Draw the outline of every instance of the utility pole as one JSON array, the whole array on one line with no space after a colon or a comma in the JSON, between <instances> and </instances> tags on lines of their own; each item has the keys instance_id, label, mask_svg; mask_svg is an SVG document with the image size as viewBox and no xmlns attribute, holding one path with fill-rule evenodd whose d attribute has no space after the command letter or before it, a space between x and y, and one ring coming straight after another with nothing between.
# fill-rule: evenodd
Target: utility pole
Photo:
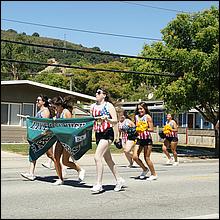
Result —
<instances>
[{"instance_id":1,"label":"utility pole","mask_svg":"<svg viewBox=\"0 0 220 220\"><path fill-rule=\"evenodd\" d=\"M64 34L64 48L66 48L66 34ZM66 50L63 50L63 53L66 53Z\"/></svg>"},{"instance_id":2,"label":"utility pole","mask_svg":"<svg viewBox=\"0 0 220 220\"><path fill-rule=\"evenodd\" d=\"M70 78L70 91L72 91L73 87L73 81L71 76Z\"/></svg>"}]
</instances>

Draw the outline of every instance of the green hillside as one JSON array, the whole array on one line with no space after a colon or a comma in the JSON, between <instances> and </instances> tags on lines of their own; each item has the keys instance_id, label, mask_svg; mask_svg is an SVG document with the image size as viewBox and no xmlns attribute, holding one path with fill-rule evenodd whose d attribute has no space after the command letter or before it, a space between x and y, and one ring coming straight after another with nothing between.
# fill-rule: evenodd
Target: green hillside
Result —
<instances>
[{"instance_id":1,"label":"green hillside","mask_svg":"<svg viewBox=\"0 0 220 220\"><path fill-rule=\"evenodd\" d=\"M111 56L85 53L52 49L36 47L16 44L2 42L1 47L1 54L2 58L11 59L21 60L42 62L47 63L48 59L55 58L56 61L61 64L67 64L69 65L74 64L74 65L83 63L86 64L91 64L108 63L112 61L119 60L118 58ZM44 37L40 37L38 33L33 33L32 36L27 35L24 33L18 33L14 30L10 29L6 31L1 29L1 39L10 40L29 43L54 46L57 47L64 47L64 43L67 48L80 50L104 52L99 49L99 47L88 48L83 46L79 44L75 44L67 41L64 42L63 40ZM14 70L11 64L2 62L1 72L14 72L12 71L35 73L43 70L46 66L32 65L16 65L18 69ZM18 78L22 78L22 74L18 74ZM2 78L7 77L7 74L3 75ZM105 51L106 54L111 52Z\"/></svg>"}]
</instances>

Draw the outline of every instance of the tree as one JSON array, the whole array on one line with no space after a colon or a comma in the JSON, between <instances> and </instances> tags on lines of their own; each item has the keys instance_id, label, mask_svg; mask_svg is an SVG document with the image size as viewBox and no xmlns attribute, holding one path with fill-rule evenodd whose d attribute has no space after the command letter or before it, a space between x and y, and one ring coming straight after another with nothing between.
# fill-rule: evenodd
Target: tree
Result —
<instances>
[{"instance_id":1,"label":"tree","mask_svg":"<svg viewBox=\"0 0 220 220\"><path fill-rule=\"evenodd\" d=\"M145 45L141 55L144 56L151 54L155 57L165 57L170 59L177 60L177 62L151 62L154 63L154 68L162 71L175 73L176 77L148 77L152 85L157 84L157 97L163 99L167 110L171 110L175 113L187 111L193 108L197 109L207 121L211 122L215 126L218 120L219 108L219 32L219 10L215 7L211 7L210 9L200 12L192 14L180 14L165 27L162 31L164 43L157 43L150 45ZM150 70L149 65L145 64L150 62L143 63L134 68L146 71ZM219 144L217 140L217 131L216 134L216 153L218 156L219 150Z\"/></svg>"},{"instance_id":2,"label":"tree","mask_svg":"<svg viewBox=\"0 0 220 220\"><path fill-rule=\"evenodd\" d=\"M35 37L40 37L39 33L35 32L31 35Z\"/></svg>"},{"instance_id":3,"label":"tree","mask_svg":"<svg viewBox=\"0 0 220 220\"><path fill-rule=\"evenodd\" d=\"M28 56L29 58L29 53L27 47L23 45L19 45L7 43L3 42L1 46L2 50L1 51L1 56L7 59L27 60ZM20 73L25 71L26 69L27 71L27 66L26 64L18 63L2 62L1 70L4 72L6 72L10 75L11 75L14 80L20 79ZM22 41L23 39L22 35L19 35L18 39Z\"/></svg>"}]
</instances>

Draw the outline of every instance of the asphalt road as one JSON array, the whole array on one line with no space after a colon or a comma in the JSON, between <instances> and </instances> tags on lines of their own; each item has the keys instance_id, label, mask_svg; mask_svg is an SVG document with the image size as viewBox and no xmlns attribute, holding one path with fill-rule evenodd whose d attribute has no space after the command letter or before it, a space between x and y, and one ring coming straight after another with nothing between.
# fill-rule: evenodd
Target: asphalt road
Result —
<instances>
[{"instance_id":1,"label":"asphalt road","mask_svg":"<svg viewBox=\"0 0 220 220\"><path fill-rule=\"evenodd\" d=\"M78 162L86 171L86 176L84 182L78 183L76 170L67 169L67 178L64 185L56 186L50 184L57 179L55 170L50 170L41 166L41 163L46 161L46 156L39 158L36 171L37 180L33 181L29 181L25 180L20 176L20 172L28 171L29 164L27 156L23 156L9 153L1 152L1 219L185 219L219 219L219 159L202 159L194 157L179 157L180 165L176 167L165 165L166 160L164 154L153 152L151 157L158 175L158 180L154 181L141 180L136 178L142 171L137 165L133 168L126 168L127 162L123 154L114 154L113 158L117 165L119 173L126 181L126 186L121 192L113 192L115 182L111 173L105 164L103 182L104 192L99 194L91 194L90 189L95 181L96 176L93 155L85 154Z\"/></svg>"}]
</instances>

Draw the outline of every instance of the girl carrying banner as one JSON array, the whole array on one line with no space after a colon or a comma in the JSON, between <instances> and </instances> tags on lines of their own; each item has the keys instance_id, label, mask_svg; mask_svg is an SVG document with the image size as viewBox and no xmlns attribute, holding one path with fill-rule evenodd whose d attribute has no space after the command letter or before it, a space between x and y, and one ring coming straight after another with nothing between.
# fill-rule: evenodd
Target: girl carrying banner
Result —
<instances>
[{"instance_id":1,"label":"girl carrying banner","mask_svg":"<svg viewBox=\"0 0 220 220\"><path fill-rule=\"evenodd\" d=\"M78 173L78 177L79 181L83 181L84 179L85 174L85 170L80 167L74 160L70 162L70 154L62 145L59 141L57 141L54 152L54 156L57 162L56 171L59 179L54 183L52 184L56 185L60 185L64 184L62 165L60 161L62 155L62 161L63 165L71 168L77 171ZM52 98L52 102L57 112L57 118L72 118L72 112L73 108L72 101L72 97L71 96L67 96L63 98L60 96Z\"/></svg>"},{"instance_id":2,"label":"girl carrying banner","mask_svg":"<svg viewBox=\"0 0 220 220\"><path fill-rule=\"evenodd\" d=\"M40 118L52 118L54 117L54 113L53 109L49 104L48 97L42 94L38 96L36 102L39 109L35 117ZM21 176L27 179L32 181L36 179L36 177L34 173L35 171L36 164L36 160L31 160L30 155L29 158L30 164L29 173L21 173ZM51 147L46 153L49 158L54 162L55 162L54 156L53 155L53 151Z\"/></svg>"},{"instance_id":3,"label":"girl carrying banner","mask_svg":"<svg viewBox=\"0 0 220 220\"><path fill-rule=\"evenodd\" d=\"M116 181L116 185L113 191L120 191L125 183L125 180L119 176L117 172L116 167L111 155L109 147L114 140L118 139L118 125L117 114L115 108L111 102L108 94L105 89L98 89L96 92L96 103L91 105L90 112L93 117L97 118L94 123L94 129L96 141L97 146L94 159L96 165L97 179L96 184L91 188L92 193L98 193L104 191L103 186L102 188L103 170L104 168L102 160L104 158L112 173Z\"/></svg>"}]
</instances>

